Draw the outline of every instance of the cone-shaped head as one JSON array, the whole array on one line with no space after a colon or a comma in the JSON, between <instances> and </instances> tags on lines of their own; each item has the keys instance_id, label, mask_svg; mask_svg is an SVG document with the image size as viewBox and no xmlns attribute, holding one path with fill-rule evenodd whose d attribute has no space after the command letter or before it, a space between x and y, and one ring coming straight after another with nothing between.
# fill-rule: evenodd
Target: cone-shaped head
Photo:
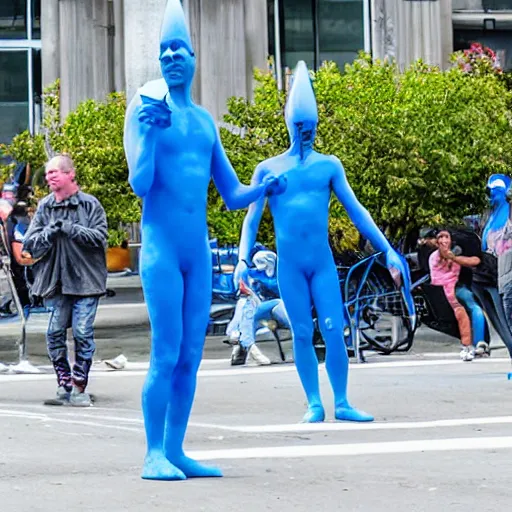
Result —
<instances>
[{"instance_id":1,"label":"cone-shaped head","mask_svg":"<svg viewBox=\"0 0 512 512\"><path fill-rule=\"evenodd\" d=\"M313 146L318 120L318 114L316 101L311 81L307 67L304 61L300 61L297 66L293 74L291 89L288 98L285 111L285 118L292 145L300 145L302 151Z\"/></svg>"},{"instance_id":2,"label":"cone-shaped head","mask_svg":"<svg viewBox=\"0 0 512 512\"><path fill-rule=\"evenodd\" d=\"M160 59L162 74L166 82L170 88L182 85L190 85L192 81L195 69L195 57L189 32L180 0L168 0L165 11L161 30L160 45Z\"/></svg>"},{"instance_id":3,"label":"cone-shaped head","mask_svg":"<svg viewBox=\"0 0 512 512\"><path fill-rule=\"evenodd\" d=\"M492 206L497 206L502 203L506 202L506 196L507 192L510 187L511 181L510 177L502 174L494 174L489 177L487 184L486 192L489 197L489 201Z\"/></svg>"}]
</instances>

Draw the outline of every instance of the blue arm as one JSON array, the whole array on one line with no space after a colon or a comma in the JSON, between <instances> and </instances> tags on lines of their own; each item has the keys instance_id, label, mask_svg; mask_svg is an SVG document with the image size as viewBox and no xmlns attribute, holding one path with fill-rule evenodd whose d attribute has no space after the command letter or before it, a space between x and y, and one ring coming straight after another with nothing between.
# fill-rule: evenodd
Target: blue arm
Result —
<instances>
[{"instance_id":1,"label":"blue arm","mask_svg":"<svg viewBox=\"0 0 512 512\"><path fill-rule=\"evenodd\" d=\"M250 186L241 184L235 171L230 163L220 140L220 136L216 128L216 138L213 150L211 169L214 182L228 209L233 210L244 208L262 197L265 191L265 185L261 182L254 183Z\"/></svg>"},{"instance_id":2,"label":"blue arm","mask_svg":"<svg viewBox=\"0 0 512 512\"><path fill-rule=\"evenodd\" d=\"M239 246L238 257L240 263L242 260L249 261L250 253L256 242L257 235L262 216L266 205L266 197L263 196L258 200L254 202L250 205L247 213L244 219ZM254 185L261 183L262 171L260 167L257 167L253 176L251 183Z\"/></svg>"},{"instance_id":3,"label":"blue arm","mask_svg":"<svg viewBox=\"0 0 512 512\"><path fill-rule=\"evenodd\" d=\"M154 181L155 167L156 135L156 129L145 124L139 121L139 113L142 105L140 95L137 93L128 107L125 119L124 138L124 146L128 164L129 172L129 182L135 194L142 198L148 193Z\"/></svg>"},{"instance_id":4,"label":"blue arm","mask_svg":"<svg viewBox=\"0 0 512 512\"><path fill-rule=\"evenodd\" d=\"M347 181L344 169L339 159L333 156L334 170L334 174L332 180L332 188L339 201L343 204L350 218L360 233L371 242L375 250L386 253L392 248L388 241L379 229L366 209L361 205Z\"/></svg>"}]
</instances>

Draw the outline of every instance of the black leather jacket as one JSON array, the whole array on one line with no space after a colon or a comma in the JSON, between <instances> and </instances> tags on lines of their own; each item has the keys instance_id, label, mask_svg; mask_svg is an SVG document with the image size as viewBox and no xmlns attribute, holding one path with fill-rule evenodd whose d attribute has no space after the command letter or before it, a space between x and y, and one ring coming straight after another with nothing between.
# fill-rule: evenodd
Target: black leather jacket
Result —
<instances>
[{"instance_id":1,"label":"black leather jacket","mask_svg":"<svg viewBox=\"0 0 512 512\"><path fill-rule=\"evenodd\" d=\"M52 193L41 200L24 240L23 250L27 251L38 261L33 265L34 280L31 290L32 296L48 298L58 294L81 296L100 296L106 292L107 271L106 266L107 222L105 212L99 201L94 197L80 191L59 204Z\"/></svg>"}]
</instances>

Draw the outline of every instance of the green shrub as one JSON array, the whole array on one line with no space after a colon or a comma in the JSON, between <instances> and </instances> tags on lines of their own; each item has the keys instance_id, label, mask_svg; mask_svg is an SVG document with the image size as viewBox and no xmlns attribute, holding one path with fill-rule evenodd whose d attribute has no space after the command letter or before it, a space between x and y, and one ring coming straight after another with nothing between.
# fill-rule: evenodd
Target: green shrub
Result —
<instances>
[{"instance_id":1,"label":"green shrub","mask_svg":"<svg viewBox=\"0 0 512 512\"><path fill-rule=\"evenodd\" d=\"M389 62L372 62L368 55L362 54L341 73L333 63L325 63L313 77L320 119L315 147L319 152L337 155L343 163L350 183L360 201L390 238L395 242L406 233L424 225L460 222L463 216L481 212L486 205L485 184L488 175L495 172L508 173L512 159L512 92L508 91L505 79L492 71L468 73L460 63L444 72L418 61L401 73ZM58 83L45 92L44 136L31 137L26 133L21 134L3 151L20 161L28 161L37 168L46 160L45 150L68 151L75 159L80 182L84 190L97 196L107 211L111 245L117 245L124 235L119 229L119 225L138 221L140 217L140 202L130 190L122 140L125 100L122 94L111 95L105 102L85 101L61 125L58 120ZM230 98L224 121L230 128L221 128L221 137L227 153L242 182L249 183L257 163L286 150L290 144L284 120L285 93L278 91L272 74L256 71L257 85L252 103L240 98ZM245 211L228 212L212 184L209 197L208 220L211 232L222 243L237 243ZM330 230L332 242L337 250L354 247L359 237L339 201L333 200L331 207ZM258 240L272 247L274 242L271 217L267 209L263 219Z\"/></svg>"},{"instance_id":2,"label":"green shrub","mask_svg":"<svg viewBox=\"0 0 512 512\"><path fill-rule=\"evenodd\" d=\"M470 75L457 67L444 72L418 61L400 74L392 63L372 62L369 56L363 54L341 73L333 63L325 63L313 77L319 112L319 125L315 147L319 152L337 155L344 164L348 179L358 198L389 237L395 241L411 230L423 225L445 222L459 222L465 215L482 211L486 204L484 185L489 174L496 172L508 173L512 157L512 138L510 105L512 97L501 80L493 74ZM272 75L258 72L255 77L258 82L254 102L250 103L239 98L230 100L225 121L245 133L243 137L225 129L221 130L221 136L229 156L243 181L248 182L257 163L286 149L289 143L283 116L284 95L278 92ZM244 213L226 213L214 191L211 196L209 220L212 231L221 241L236 242ZM342 208L336 200L331 205L330 234L344 232L343 247L354 246L357 237ZM268 216L263 223L259 239L264 243L272 243L272 230Z\"/></svg>"},{"instance_id":3,"label":"green shrub","mask_svg":"<svg viewBox=\"0 0 512 512\"><path fill-rule=\"evenodd\" d=\"M112 94L103 102L92 100L85 101L69 114L62 124L59 121L59 100L58 82L47 89L44 95L45 115L43 123L43 134L32 137L26 131L15 137L9 147L4 148L4 152L19 162L30 162L33 169L41 168L50 155L61 152L69 153L74 160L77 173L77 179L83 191L96 196L106 210L109 230L109 246L117 246L128 237L121 225L140 221L140 201L132 192L128 182L128 170L123 147L123 131L126 102L124 94L116 93ZM44 176L41 171L35 175L36 196L40 197L48 192L44 182Z\"/></svg>"}]
</instances>

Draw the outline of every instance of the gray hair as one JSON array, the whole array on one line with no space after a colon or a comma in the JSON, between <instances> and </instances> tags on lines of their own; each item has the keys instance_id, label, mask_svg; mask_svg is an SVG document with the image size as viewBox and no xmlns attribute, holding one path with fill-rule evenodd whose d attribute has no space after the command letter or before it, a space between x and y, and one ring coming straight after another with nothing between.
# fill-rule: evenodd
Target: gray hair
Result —
<instances>
[{"instance_id":1,"label":"gray hair","mask_svg":"<svg viewBox=\"0 0 512 512\"><path fill-rule=\"evenodd\" d=\"M75 170L74 162L69 154L63 153L62 154L58 154L50 159L45 165L45 172L47 172L51 164L63 172L70 172Z\"/></svg>"}]
</instances>

